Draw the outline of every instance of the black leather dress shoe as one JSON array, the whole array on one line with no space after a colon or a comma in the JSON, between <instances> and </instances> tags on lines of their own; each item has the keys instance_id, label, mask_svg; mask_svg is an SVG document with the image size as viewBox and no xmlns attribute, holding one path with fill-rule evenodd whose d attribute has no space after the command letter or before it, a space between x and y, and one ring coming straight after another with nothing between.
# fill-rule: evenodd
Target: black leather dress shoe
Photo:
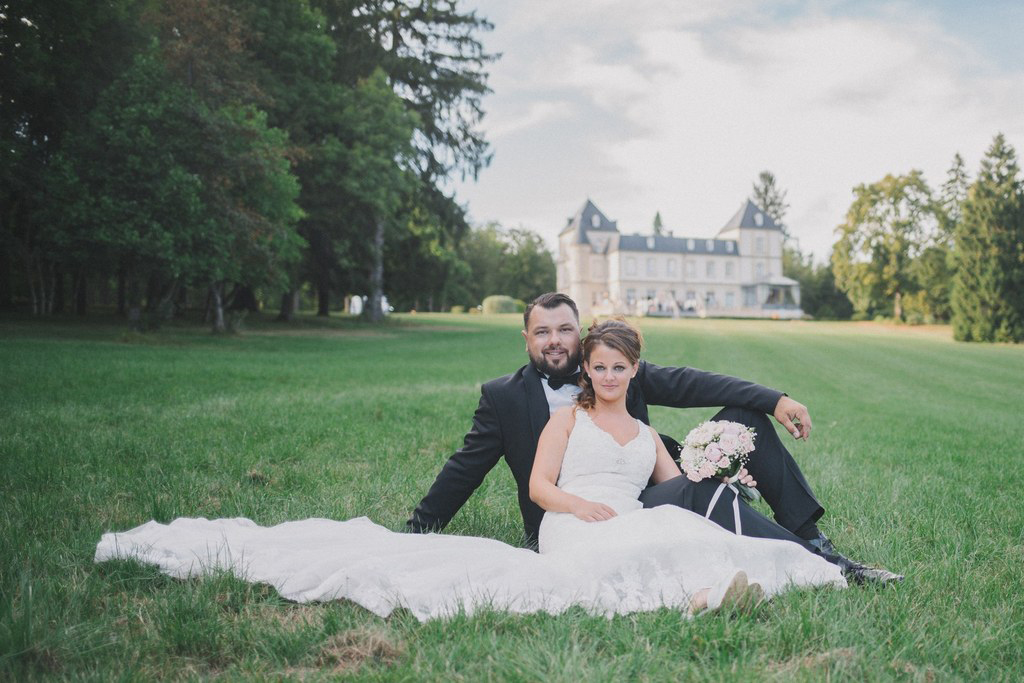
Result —
<instances>
[{"instance_id":1,"label":"black leather dress shoe","mask_svg":"<svg viewBox=\"0 0 1024 683\"><path fill-rule=\"evenodd\" d=\"M883 584L902 581L905 577L882 568L871 567L849 559L839 553L829 538L819 532L818 537L807 542L816 548L818 552L831 562L838 565L849 582L858 584L873 583L879 583Z\"/></svg>"}]
</instances>

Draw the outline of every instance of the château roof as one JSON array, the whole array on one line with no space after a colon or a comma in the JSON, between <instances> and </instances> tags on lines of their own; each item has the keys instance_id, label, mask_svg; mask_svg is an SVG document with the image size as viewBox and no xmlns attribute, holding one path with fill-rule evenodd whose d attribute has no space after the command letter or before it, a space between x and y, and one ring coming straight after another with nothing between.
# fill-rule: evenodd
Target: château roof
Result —
<instances>
[{"instance_id":1,"label":"ch\u00e2teau roof","mask_svg":"<svg viewBox=\"0 0 1024 683\"><path fill-rule=\"evenodd\" d=\"M701 254L738 255L738 246L735 240L727 240L700 238L689 238L660 235L635 235L622 235L619 240L618 247L619 251L645 251L661 253L690 253Z\"/></svg>"},{"instance_id":2,"label":"ch\u00e2teau roof","mask_svg":"<svg viewBox=\"0 0 1024 683\"><path fill-rule=\"evenodd\" d=\"M736 214L723 226L719 233L737 228L752 229L760 229L781 231L781 227L775 222L773 218L759 207L752 200L747 199Z\"/></svg>"},{"instance_id":3,"label":"ch\u00e2teau roof","mask_svg":"<svg viewBox=\"0 0 1024 683\"><path fill-rule=\"evenodd\" d=\"M567 220L567 224L559 234L559 236L574 232L576 236L575 243L580 244L588 244L587 231L617 232L617 222L609 220L588 198L579 211Z\"/></svg>"}]
</instances>

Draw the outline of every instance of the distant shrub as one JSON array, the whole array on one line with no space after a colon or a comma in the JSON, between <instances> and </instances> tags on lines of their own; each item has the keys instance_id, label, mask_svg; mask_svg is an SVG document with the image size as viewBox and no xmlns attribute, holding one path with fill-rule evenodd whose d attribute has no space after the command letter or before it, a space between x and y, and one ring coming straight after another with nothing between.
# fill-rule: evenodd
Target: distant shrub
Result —
<instances>
[{"instance_id":1,"label":"distant shrub","mask_svg":"<svg viewBox=\"0 0 1024 683\"><path fill-rule=\"evenodd\" d=\"M455 305L450 308L450 312L456 314L462 314L466 313L466 307L461 305Z\"/></svg>"},{"instance_id":2,"label":"distant shrub","mask_svg":"<svg viewBox=\"0 0 1024 683\"><path fill-rule=\"evenodd\" d=\"M482 303L482 313L487 314L516 313L526 309L518 309L516 301L512 297L505 295L493 295L485 298Z\"/></svg>"},{"instance_id":3,"label":"distant shrub","mask_svg":"<svg viewBox=\"0 0 1024 683\"><path fill-rule=\"evenodd\" d=\"M520 299L514 299L514 303L516 307L516 312L520 313L524 313L526 309L526 302Z\"/></svg>"}]
</instances>

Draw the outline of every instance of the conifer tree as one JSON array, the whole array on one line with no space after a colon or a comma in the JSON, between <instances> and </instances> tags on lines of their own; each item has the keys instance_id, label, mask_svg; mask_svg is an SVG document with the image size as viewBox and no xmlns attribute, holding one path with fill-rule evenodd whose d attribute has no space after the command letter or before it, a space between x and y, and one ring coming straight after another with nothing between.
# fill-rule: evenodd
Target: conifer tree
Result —
<instances>
[{"instance_id":1,"label":"conifer tree","mask_svg":"<svg viewBox=\"0 0 1024 683\"><path fill-rule=\"evenodd\" d=\"M965 341L1005 341L1019 342L1024 340L1024 190L1014 149L1006 141L1003 134L995 137L982 162L980 172L963 205L963 215L955 230L956 271L954 276L952 301L954 338Z\"/></svg>"},{"instance_id":2,"label":"conifer tree","mask_svg":"<svg viewBox=\"0 0 1024 683\"><path fill-rule=\"evenodd\" d=\"M775 175L766 169L759 174L758 181L754 183L752 197L755 204L770 216L783 232L784 239L788 241L790 237L788 229L784 221L789 205L786 201L786 191L781 189L776 183Z\"/></svg>"}]
</instances>

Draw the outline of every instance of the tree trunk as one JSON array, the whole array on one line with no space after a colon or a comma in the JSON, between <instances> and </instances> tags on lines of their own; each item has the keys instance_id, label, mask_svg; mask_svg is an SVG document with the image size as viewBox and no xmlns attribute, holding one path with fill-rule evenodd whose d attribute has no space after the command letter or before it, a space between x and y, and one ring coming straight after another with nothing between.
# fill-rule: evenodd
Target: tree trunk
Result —
<instances>
[{"instance_id":1,"label":"tree trunk","mask_svg":"<svg viewBox=\"0 0 1024 683\"><path fill-rule=\"evenodd\" d=\"M13 263L12 254L5 241L0 240L0 309L10 309L13 305L13 285L12 281Z\"/></svg>"},{"instance_id":2,"label":"tree trunk","mask_svg":"<svg viewBox=\"0 0 1024 683\"><path fill-rule=\"evenodd\" d=\"M234 289L230 298L229 310L234 311L246 311L250 313L257 313L259 310L259 303L256 298L253 288L247 285L238 285Z\"/></svg>"},{"instance_id":3,"label":"tree trunk","mask_svg":"<svg viewBox=\"0 0 1024 683\"><path fill-rule=\"evenodd\" d=\"M329 317L329 312L330 296L328 287L321 283L317 285L318 305L317 316L324 317Z\"/></svg>"},{"instance_id":4,"label":"tree trunk","mask_svg":"<svg viewBox=\"0 0 1024 683\"><path fill-rule=\"evenodd\" d=\"M81 316L86 315L87 307L87 280L86 275L82 272L78 272L75 277L74 284L74 299L73 306L75 314Z\"/></svg>"},{"instance_id":5,"label":"tree trunk","mask_svg":"<svg viewBox=\"0 0 1024 683\"><path fill-rule=\"evenodd\" d=\"M122 271L124 279L124 290L127 316L130 328L136 331L142 331L141 288L137 278L133 276L129 277L127 273Z\"/></svg>"},{"instance_id":6,"label":"tree trunk","mask_svg":"<svg viewBox=\"0 0 1024 683\"><path fill-rule=\"evenodd\" d=\"M53 289L51 313L63 313L65 306L65 279L63 270L59 267L55 266L53 270Z\"/></svg>"},{"instance_id":7,"label":"tree trunk","mask_svg":"<svg viewBox=\"0 0 1024 683\"><path fill-rule=\"evenodd\" d=\"M368 310L364 312L371 322L380 322L383 317L382 307L383 263L384 221L378 218L376 222L372 250L372 262L369 276L371 293L368 305Z\"/></svg>"},{"instance_id":8,"label":"tree trunk","mask_svg":"<svg viewBox=\"0 0 1024 683\"><path fill-rule=\"evenodd\" d=\"M173 315L177 317L183 316L187 310L188 306L188 287L182 284L178 288L178 292L174 300L173 307Z\"/></svg>"},{"instance_id":9,"label":"tree trunk","mask_svg":"<svg viewBox=\"0 0 1024 683\"><path fill-rule=\"evenodd\" d=\"M125 316L127 312L126 285L126 275L124 266L122 265L118 267L117 276L117 314L121 316Z\"/></svg>"},{"instance_id":10,"label":"tree trunk","mask_svg":"<svg viewBox=\"0 0 1024 683\"><path fill-rule=\"evenodd\" d=\"M276 320L283 322L293 322L295 317L298 290L292 290L282 294L281 298L280 311Z\"/></svg>"},{"instance_id":11,"label":"tree trunk","mask_svg":"<svg viewBox=\"0 0 1024 683\"><path fill-rule=\"evenodd\" d=\"M893 312L894 318L896 322L903 322L903 312L901 300L901 292L897 291L894 296Z\"/></svg>"},{"instance_id":12,"label":"tree trunk","mask_svg":"<svg viewBox=\"0 0 1024 683\"><path fill-rule=\"evenodd\" d=\"M224 317L223 294L223 283L219 282L210 284L210 292L212 303L213 332L219 334L225 333L227 330Z\"/></svg>"},{"instance_id":13,"label":"tree trunk","mask_svg":"<svg viewBox=\"0 0 1024 683\"><path fill-rule=\"evenodd\" d=\"M30 291L31 309L33 315L37 316L41 314L40 297L37 291L37 281L35 265L30 256L25 256L25 273L27 277Z\"/></svg>"},{"instance_id":14,"label":"tree trunk","mask_svg":"<svg viewBox=\"0 0 1024 683\"><path fill-rule=\"evenodd\" d=\"M145 299L145 309L146 313L151 314L157 313L157 310L162 299L162 292L165 286L157 274L152 273L147 280Z\"/></svg>"},{"instance_id":15,"label":"tree trunk","mask_svg":"<svg viewBox=\"0 0 1024 683\"><path fill-rule=\"evenodd\" d=\"M157 304L155 313L159 320L166 321L173 319L175 311L175 300L177 299L179 290L181 284L180 280L175 279L168 288L166 288Z\"/></svg>"}]
</instances>

